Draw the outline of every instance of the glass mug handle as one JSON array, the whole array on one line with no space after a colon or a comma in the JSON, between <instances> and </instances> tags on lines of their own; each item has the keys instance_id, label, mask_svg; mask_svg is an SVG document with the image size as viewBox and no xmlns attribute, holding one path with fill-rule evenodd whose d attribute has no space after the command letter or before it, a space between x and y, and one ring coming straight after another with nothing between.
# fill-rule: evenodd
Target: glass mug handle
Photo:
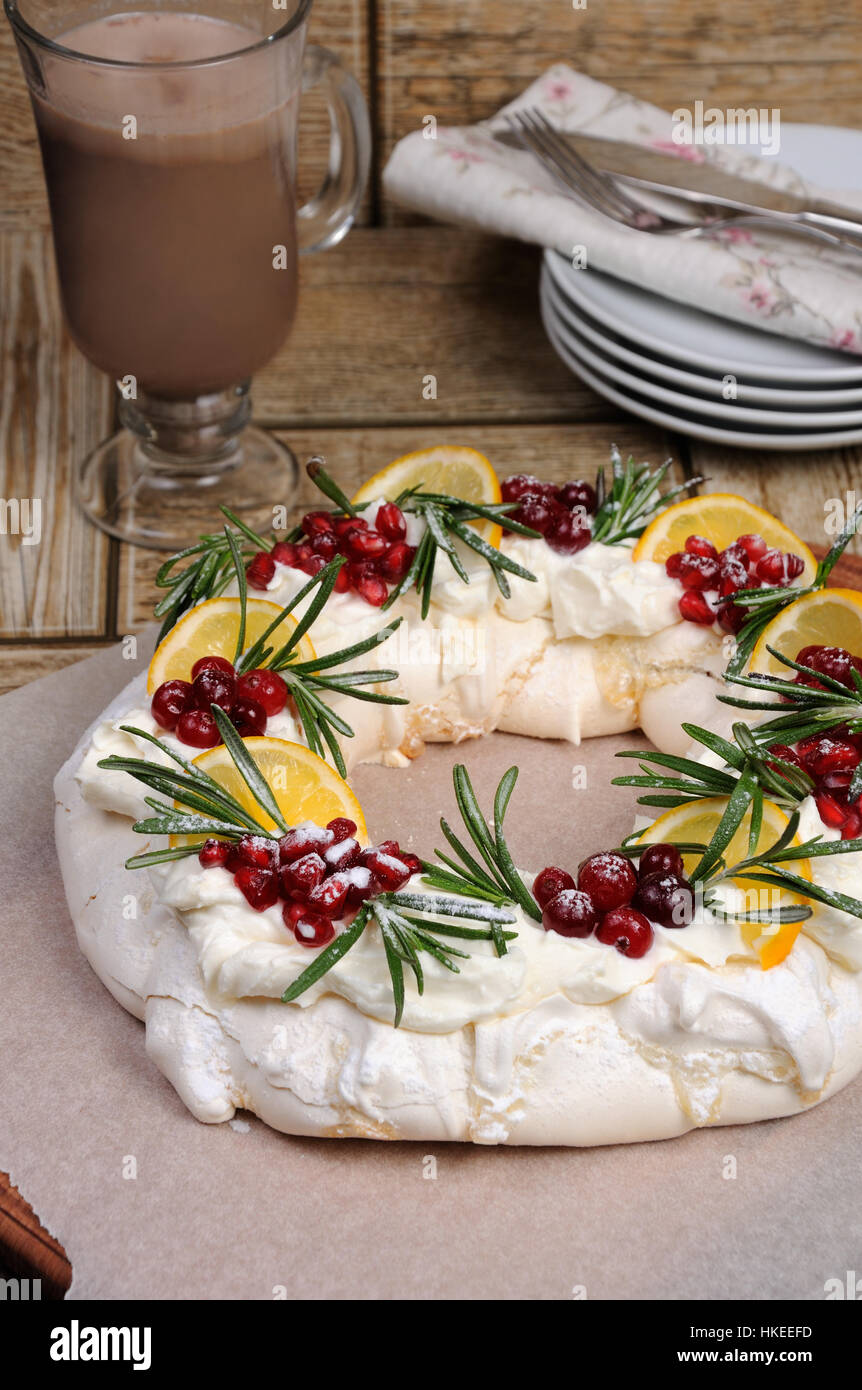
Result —
<instances>
[{"instance_id":1,"label":"glass mug handle","mask_svg":"<svg viewBox=\"0 0 862 1390\"><path fill-rule=\"evenodd\" d=\"M353 222L367 181L371 152L371 132L366 104L358 83L330 50L315 44L306 47L302 86L303 93L323 83L330 117L331 130L328 168L318 192L297 211L298 246L301 254L328 248L336 244L345 236Z\"/></svg>"}]
</instances>

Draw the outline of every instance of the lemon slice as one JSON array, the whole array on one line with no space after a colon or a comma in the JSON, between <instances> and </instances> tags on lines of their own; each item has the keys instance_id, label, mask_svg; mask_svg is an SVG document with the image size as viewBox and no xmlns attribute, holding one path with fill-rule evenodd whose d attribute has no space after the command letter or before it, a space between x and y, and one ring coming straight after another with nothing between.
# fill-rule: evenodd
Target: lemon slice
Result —
<instances>
[{"instance_id":1,"label":"lemon slice","mask_svg":"<svg viewBox=\"0 0 862 1390\"><path fill-rule=\"evenodd\" d=\"M372 476L351 499L355 503L367 503L383 497L392 502L407 488L416 488L423 492L443 493L471 502L494 504L502 501L499 479L487 458L476 450L465 446L441 445L410 453L396 460ZM498 524L490 522L472 523L488 543L498 547L503 531Z\"/></svg>"},{"instance_id":2,"label":"lemon slice","mask_svg":"<svg viewBox=\"0 0 862 1390\"><path fill-rule=\"evenodd\" d=\"M239 630L241 609L240 600L234 597L223 597L208 600L192 608L171 630L157 648L148 670L147 690L151 695L165 680L176 679L190 680L193 666L198 659L211 655L233 660ZM265 600L248 598L246 608L246 628L244 649L248 650L270 625L280 610L279 605ZM288 614L272 633L271 645L278 647L288 641L297 624L297 619ZM297 661L313 660L316 654L313 646L306 633L295 648Z\"/></svg>"},{"instance_id":3,"label":"lemon slice","mask_svg":"<svg viewBox=\"0 0 862 1390\"><path fill-rule=\"evenodd\" d=\"M839 646L856 655L862 655L862 592L848 589L828 588L801 597L777 614L764 630L752 653L748 669L760 673L780 676L785 679L793 679L793 672L769 654L766 647L772 647L794 660L802 648L811 645Z\"/></svg>"},{"instance_id":4,"label":"lemon slice","mask_svg":"<svg viewBox=\"0 0 862 1390\"><path fill-rule=\"evenodd\" d=\"M817 562L809 547L793 532L764 509L735 494L723 493L710 493L680 501L663 510L646 529L632 552L634 560L651 560L663 562L673 553L683 550L687 538L694 533L711 541L719 550L723 550L742 534L759 534L770 547L794 553L804 560L805 568L796 583L802 586L812 583L816 573Z\"/></svg>"},{"instance_id":5,"label":"lemon slice","mask_svg":"<svg viewBox=\"0 0 862 1390\"><path fill-rule=\"evenodd\" d=\"M727 806L725 797L703 799L669 810L643 831L637 843L709 843ZM785 923L775 927L769 924L742 922L739 927L747 945L758 957L763 969L771 968L785 958L790 951L801 929L801 923ZM749 911L768 911L780 906L797 905L806 901L797 895L739 878L733 881L745 894ZM761 852L777 841L788 825L788 816L772 802L764 800L762 825L756 851ZM747 857L751 814L750 808L725 851L725 860L729 865ZM790 865L792 872L811 882L811 869L809 860L799 860ZM698 854L683 854L686 874L693 872L699 859ZM797 834L792 843L801 843Z\"/></svg>"},{"instance_id":6,"label":"lemon slice","mask_svg":"<svg viewBox=\"0 0 862 1390\"><path fill-rule=\"evenodd\" d=\"M368 833L361 805L349 786L332 767L305 746L288 741L260 736L245 739L243 743L270 787L283 818L290 827L309 819L322 827L336 817L345 816L357 824L356 838L365 846L368 842ZM273 820L254 798L238 771L224 744L206 751L193 760L195 765L203 770L228 792L267 829L276 828ZM185 837L171 837L171 844L182 843Z\"/></svg>"}]
</instances>

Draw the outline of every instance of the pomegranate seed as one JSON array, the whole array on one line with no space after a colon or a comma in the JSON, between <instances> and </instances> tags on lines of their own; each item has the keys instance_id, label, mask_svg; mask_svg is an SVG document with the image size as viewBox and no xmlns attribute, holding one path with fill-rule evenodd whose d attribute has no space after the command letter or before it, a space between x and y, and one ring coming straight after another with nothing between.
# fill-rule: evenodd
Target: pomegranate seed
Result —
<instances>
[{"instance_id":1,"label":"pomegranate seed","mask_svg":"<svg viewBox=\"0 0 862 1390\"><path fill-rule=\"evenodd\" d=\"M356 585L357 593L368 603L374 607L382 607L388 596L388 589L384 580L378 577L368 576L360 579Z\"/></svg>"},{"instance_id":2,"label":"pomegranate seed","mask_svg":"<svg viewBox=\"0 0 862 1390\"><path fill-rule=\"evenodd\" d=\"M290 900L284 903L282 910L283 921L292 929L296 921L303 917L307 912L307 908L305 904L294 900Z\"/></svg>"},{"instance_id":3,"label":"pomegranate seed","mask_svg":"<svg viewBox=\"0 0 862 1390\"><path fill-rule=\"evenodd\" d=\"M345 547L348 555L357 560L371 559L376 560L384 554L388 548L388 542L383 536L374 531L357 528L349 529L344 538Z\"/></svg>"},{"instance_id":4,"label":"pomegranate seed","mask_svg":"<svg viewBox=\"0 0 862 1390\"><path fill-rule=\"evenodd\" d=\"M837 829L842 829L848 819L848 809L840 804L830 793L817 791L815 795L815 802L822 822L830 828Z\"/></svg>"},{"instance_id":5,"label":"pomegranate seed","mask_svg":"<svg viewBox=\"0 0 862 1390\"><path fill-rule=\"evenodd\" d=\"M212 668L207 668L199 673L195 678L192 685L194 700L199 709L209 710L213 703L226 711L231 708L236 697L237 681L233 669L229 672Z\"/></svg>"},{"instance_id":6,"label":"pomegranate seed","mask_svg":"<svg viewBox=\"0 0 862 1390\"><path fill-rule=\"evenodd\" d=\"M296 545L296 557L295 561L296 567L301 567L310 561L314 553L310 542L307 540Z\"/></svg>"},{"instance_id":7,"label":"pomegranate seed","mask_svg":"<svg viewBox=\"0 0 862 1390\"><path fill-rule=\"evenodd\" d=\"M339 593L344 593L350 591L352 584L349 567L345 565L338 570L334 585L334 592Z\"/></svg>"},{"instance_id":8,"label":"pomegranate seed","mask_svg":"<svg viewBox=\"0 0 862 1390\"><path fill-rule=\"evenodd\" d=\"M657 873L662 874L671 874L682 879L684 872L683 858L679 850L674 845L666 843L657 843L647 847L640 857L638 868L639 879L643 879Z\"/></svg>"},{"instance_id":9,"label":"pomegranate seed","mask_svg":"<svg viewBox=\"0 0 862 1390\"><path fill-rule=\"evenodd\" d=\"M315 534L311 543L314 554L328 564L339 552L339 542L334 532L330 530Z\"/></svg>"},{"instance_id":10,"label":"pomegranate seed","mask_svg":"<svg viewBox=\"0 0 862 1390\"><path fill-rule=\"evenodd\" d=\"M248 866L242 866L234 873L234 881L252 908L257 911L263 911L276 904L279 894L277 876L272 870Z\"/></svg>"},{"instance_id":11,"label":"pomegranate seed","mask_svg":"<svg viewBox=\"0 0 862 1390\"><path fill-rule=\"evenodd\" d=\"M347 909L355 909L374 894L375 887L371 871L364 866L358 865L351 868L348 872L349 886L346 904Z\"/></svg>"},{"instance_id":12,"label":"pomegranate seed","mask_svg":"<svg viewBox=\"0 0 862 1390\"><path fill-rule=\"evenodd\" d=\"M278 673L264 668L256 668L239 676L236 689L238 698L254 701L263 708L267 716L277 715L283 710L287 701L288 691L287 684Z\"/></svg>"},{"instance_id":13,"label":"pomegranate seed","mask_svg":"<svg viewBox=\"0 0 862 1390\"><path fill-rule=\"evenodd\" d=\"M727 633L736 634L741 630L748 618L748 609L731 602L721 605L718 614L718 621L721 628Z\"/></svg>"},{"instance_id":14,"label":"pomegranate seed","mask_svg":"<svg viewBox=\"0 0 862 1390\"><path fill-rule=\"evenodd\" d=\"M683 619L699 625L712 625L716 619L715 613L702 593L696 590L687 590L680 599L678 605L680 613Z\"/></svg>"},{"instance_id":15,"label":"pomegranate seed","mask_svg":"<svg viewBox=\"0 0 862 1390\"><path fill-rule=\"evenodd\" d=\"M566 889L559 892L544 905L542 915L542 923L545 931L554 931L565 937L573 937L584 938L590 935L599 922L599 913L589 894L575 888Z\"/></svg>"},{"instance_id":16,"label":"pomegranate seed","mask_svg":"<svg viewBox=\"0 0 862 1390\"><path fill-rule=\"evenodd\" d=\"M216 670L235 677L235 669L232 663L225 658L214 655L202 657L194 663L191 672L192 682L203 670Z\"/></svg>"},{"instance_id":17,"label":"pomegranate seed","mask_svg":"<svg viewBox=\"0 0 862 1390\"><path fill-rule=\"evenodd\" d=\"M297 562L297 567L310 576L318 574L325 566L327 562L322 555L316 553L312 553L307 557Z\"/></svg>"},{"instance_id":18,"label":"pomegranate seed","mask_svg":"<svg viewBox=\"0 0 862 1390\"><path fill-rule=\"evenodd\" d=\"M281 884L286 896L306 901L311 891L322 883L326 876L326 865L319 854L313 851L284 866L281 871Z\"/></svg>"},{"instance_id":19,"label":"pomegranate seed","mask_svg":"<svg viewBox=\"0 0 862 1390\"><path fill-rule=\"evenodd\" d=\"M339 916L344 908L348 893L349 882L345 876L340 874L334 874L312 889L308 894L307 900L310 908L314 911L328 917L334 918Z\"/></svg>"},{"instance_id":20,"label":"pomegranate seed","mask_svg":"<svg viewBox=\"0 0 862 1390\"><path fill-rule=\"evenodd\" d=\"M258 590L266 590L275 573L276 562L270 553L261 551L254 556L246 568L247 585Z\"/></svg>"},{"instance_id":21,"label":"pomegranate seed","mask_svg":"<svg viewBox=\"0 0 862 1390\"><path fill-rule=\"evenodd\" d=\"M832 792L836 794L836 799L843 804L847 802L846 794L854 776L852 771L838 771L825 774L818 779L818 788Z\"/></svg>"},{"instance_id":22,"label":"pomegranate seed","mask_svg":"<svg viewBox=\"0 0 862 1390\"><path fill-rule=\"evenodd\" d=\"M832 739L828 737L822 737L817 742L816 747L810 750L805 759L805 765L817 778L832 773L854 770L860 761L860 752L852 743Z\"/></svg>"},{"instance_id":23,"label":"pomegranate seed","mask_svg":"<svg viewBox=\"0 0 862 1390\"><path fill-rule=\"evenodd\" d=\"M399 542L392 545L387 552L383 555L378 563L379 573L382 578L390 583L398 583L406 576L415 555L415 548L403 542Z\"/></svg>"},{"instance_id":24,"label":"pomegranate seed","mask_svg":"<svg viewBox=\"0 0 862 1390\"><path fill-rule=\"evenodd\" d=\"M279 860L282 865L292 862L313 851L322 855L325 849L333 843L333 831L310 822L305 822L290 830L279 840Z\"/></svg>"},{"instance_id":25,"label":"pomegranate seed","mask_svg":"<svg viewBox=\"0 0 862 1390\"><path fill-rule=\"evenodd\" d=\"M802 761L798 754L789 746L780 744L769 745L768 751L773 757L800 769L803 767ZM780 776L786 776L786 769L781 766L779 762L768 760L766 765Z\"/></svg>"},{"instance_id":26,"label":"pomegranate seed","mask_svg":"<svg viewBox=\"0 0 862 1390\"><path fill-rule=\"evenodd\" d=\"M533 895L539 905L543 907L554 897L563 890L575 888L575 881L571 874L560 868L553 866L546 866L536 877L533 884Z\"/></svg>"},{"instance_id":27,"label":"pomegranate seed","mask_svg":"<svg viewBox=\"0 0 862 1390\"><path fill-rule=\"evenodd\" d=\"M673 873L657 873L644 877L639 883L632 904L650 919L668 928L677 928L687 926L692 920L694 907L693 891L687 880Z\"/></svg>"},{"instance_id":28,"label":"pomegranate seed","mask_svg":"<svg viewBox=\"0 0 862 1390\"><path fill-rule=\"evenodd\" d=\"M841 836L842 840L855 839L859 837L862 832L862 814L856 809L851 809L841 829Z\"/></svg>"},{"instance_id":29,"label":"pomegranate seed","mask_svg":"<svg viewBox=\"0 0 862 1390\"><path fill-rule=\"evenodd\" d=\"M203 749L217 746L221 741L221 735L211 712L198 709L189 709L181 715L176 726L176 735L182 743Z\"/></svg>"},{"instance_id":30,"label":"pomegranate seed","mask_svg":"<svg viewBox=\"0 0 862 1390\"><path fill-rule=\"evenodd\" d=\"M679 578L681 574L683 564L685 557L684 552L674 552L665 560L665 569L668 576L674 578Z\"/></svg>"},{"instance_id":31,"label":"pomegranate seed","mask_svg":"<svg viewBox=\"0 0 862 1390\"><path fill-rule=\"evenodd\" d=\"M732 557L728 559L723 556L719 562L719 592L722 598L736 593L743 589L752 587L749 571L741 560Z\"/></svg>"},{"instance_id":32,"label":"pomegranate seed","mask_svg":"<svg viewBox=\"0 0 862 1390\"><path fill-rule=\"evenodd\" d=\"M766 541L757 534L745 534L737 538L735 544L745 552L749 565L753 565L764 556L768 548Z\"/></svg>"},{"instance_id":33,"label":"pomegranate seed","mask_svg":"<svg viewBox=\"0 0 862 1390\"><path fill-rule=\"evenodd\" d=\"M202 867L207 868L225 865L232 847L229 842L216 839L208 839L203 844L198 855L199 861Z\"/></svg>"},{"instance_id":34,"label":"pomegranate seed","mask_svg":"<svg viewBox=\"0 0 862 1390\"><path fill-rule=\"evenodd\" d=\"M719 559L720 565L728 565L741 564L749 573L753 570L747 549L737 540L728 546L721 553Z\"/></svg>"},{"instance_id":35,"label":"pomegranate seed","mask_svg":"<svg viewBox=\"0 0 862 1390\"><path fill-rule=\"evenodd\" d=\"M314 948L324 946L335 938L335 929L331 919L320 914L307 911L296 920L289 923L298 942L305 946Z\"/></svg>"},{"instance_id":36,"label":"pomegranate seed","mask_svg":"<svg viewBox=\"0 0 862 1390\"><path fill-rule=\"evenodd\" d=\"M559 501L570 510L583 509L587 514L594 515L597 509L597 496L594 488L589 482L582 480L576 480L564 484L558 491Z\"/></svg>"},{"instance_id":37,"label":"pomegranate seed","mask_svg":"<svg viewBox=\"0 0 862 1390\"><path fill-rule=\"evenodd\" d=\"M151 713L155 721L161 728L173 731L176 727L179 719L193 704L193 692L191 683L181 680L170 680L161 684L154 693L151 703Z\"/></svg>"},{"instance_id":38,"label":"pomegranate seed","mask_svg":"<svg viewBox=\"0 0 862 1390\"><path fill-rule=\"evenodd\" d=\"M381 842L376 846L367 852L372 854L376 848L377 852L390 855L396 857L400 857L400 847L398 841L393 839L389 839Z\"/></svg>"},{"instance_id":39,"label":"pomegranate seed","mask_svg":"<svg viewBox=\"0 0 862 1390\"><path fill-rule=\"evenodd\" d=\"M333 518L333 525L336 535L343 538L352 527L360 530L369 529L369 524L367 520L360 516L353 517L352 516Z\"/></svg>"},{"instance_id":40,"label":"pomegranate seed","mask_svg":"<svg viewBox=\"0 0 862 1390\"><path fill-rule=\"evenodd\" d=\"M577 883L578 888L589 895L598 910L604 912L630 903L638 884L637 876L630 860L623 855L611 852L600 852L590 857L580 866Z\"/></svg>"},{"instance_id":41,"label":"pomegranate seed","mask_svg":"<svg viewBox=\"0 0 862 1390\"><path fill-rule=\"evenodd\" d=\"M768 549L755 565L755 572L758 578L765 584L775 586L784 586L801 573L804 566L800 558L776 549Z\"/></svg>"},{"instance_id":42,"label":"pomegranate seed","mask_svg":"<svg viewBox=\"0 0 862 1390\"><path fill-rule=\"evenodd\" d=\"M378 566L383 562L381 561L364 560L366 561L350 561L347 567L349 572L352 583L355 588L363 579L375 579L380 577Z\"/></svg>"},{"instance_id":43,"label":"pomegranate seed","mask_svg":"<svg viewBox=\"0 0 862 1390\"><path fill-rule=\"evenodd\" d=\"M239 734L243 737L260 736L266 732L267 718L266 710L259 702L253 699L243 697L236 700L230 711L230 719Z\"/></svg>"},{"instance_id":44,"label":"pomegranate seed","mask_svg":"<svg viewBox=\"0 0 862 1390\"><path fill-rule=\"evenodd\" d=\"M606 913L595 932L596 937L605 944L614 946L620 953L630 958L641 958L649 949L653 940L653 929L647 918L640 912L630 907L620 906Z\"/></svg>"},{"instance_id":45,"label":"pomegranate seed","mask_svg":"<svg viewBox=\"0 0 862 1390\"><path fill-rule=\"evenodd\" d=\"M292 543L282 541L275 544L270 554L274 561L290 567L295 567L297 554L297 546Z\"/></svg>"},{"instance_id":46,"label":"pomegranate seed","mask_svg":"<svg viewBox=\"0 0 862 1390\"><path fill-rule=\"evenodd\" d=\"M393 503L384 503L378 510L375 522L376 530L388 541L393 542L402 541L406 535L406 521L403 513L399 507Z\"/></svg>"},{"instance_id":47,"label":"pomegranate seed","mask_svg":"<svg viewBox=\"0 0 862 1390\"><path fill-rule=\"evenodd\" d=\"M360 862L361 848L357 840L350 835L342 840L338 840L324 851L323 857L327 866L330 870L345 870Z\"/></svg>"},{"instance_id":48,"label":"pomegranate seed","mask_svg":"<svg viewBox=\"0 0 862 1390\"><path fill-rule=\"evenodd\" d=\"M686 553L718 561L718 551L714 544L707 539L697 535L691 535L686 539L684 548Z\"/></svg>"},{"instance_id":49,"label":"pomegranate seed","mask_svg":"<svg viewBox=\"0 0 862 1390\"><path fill-rule=\"evenodd\" d=\"M356 823L347 817L337 817L327 823L326 829L332 833L335 843L339 842L355 835L357 828Z\"/></svg>"},{"instance_id":50,"label":"pomegranate seed","mask_svg":"<svg viewBox=\"0 0 862 1390\"><path fill-rule=\"evenodd\" d=\"M679 569L679 577L685 588L701 591L717 589L719 584L719 565L717 560L698 554L683 554Z\"/></svg>"},{"instance_id":51,"label":"pomegranate seed","mask_svg":"<svg viewBox=\"0 0 862 1390\"><path fill-rule=\"evenodd\" d=\"M554 517L545 532L545 540L552 550L561 554L574 554L585 548L590 542L592 535L590 523L571 512L564 511Z\"/></svg>"},{"instance_id":52,"label":"pomegranate seed","mask_svg":"<svg viewBox=\"0 0 862 1390\"><path fill-rule=\"evenodd\" d=\"M411 876L409 868L399 856L385 852L380 846L363 854L364 867L368 867L379 890L394 891L403 886Z\"/></svg>"},{"instance_id":53,"label":"pomegranate seed","mask_svg":"<svg viewBox=\"0 0 862 1390\"><path fill-rule=\"evenodd\" d=\"M334 533L334 522L330 514L324 511L315 511L307 514L302 518L301 528L305 535L312 537L324 533Z\"/></svg>"},{"instance_id":54,"label":"pomegranate seed","mask_svg":"<svg viewBox=\"0 0 862 1390\"><path fill-rule=\"evenodd\" d=\"M274 842L260 836L244 835L233 845L229 846L229 853L227 859L227 867L235 872L242 867L273 868L275 846Z\"/></svg>"},{"instance_id":55,"label":"pomegranate seed","mask_svg":"<svg viewBox=\"0 0 862 1390\"><path fill-rule=\"evenodd\" d=\"M411 876L417 873L423 872L423 864L421 859L413 853L401 851L400 857L410 871Z\"/></svg>"}]
</instances>

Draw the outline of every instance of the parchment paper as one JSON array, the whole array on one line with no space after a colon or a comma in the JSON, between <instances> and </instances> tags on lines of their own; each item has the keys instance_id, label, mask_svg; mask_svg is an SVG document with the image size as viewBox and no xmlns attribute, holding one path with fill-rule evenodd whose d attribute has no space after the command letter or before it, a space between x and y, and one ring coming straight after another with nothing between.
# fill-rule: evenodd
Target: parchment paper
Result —
<instances>
[{"instance_id":1,"label":"parchment paper","mask_svg":"<svg viewBox=\"0 0 862 1390\"><path fill-rule=\"evenodd\" d=\"M750 1126L702 1130L672 1141L592 1150L528 1149L296 1139L273 1132L248 1114L231 1126L204 1126L194 1120L144 1053L143 1027L115 1002L78 952L53 849L52 777L87 725L138 668L111 650L0 699L0 761L4 814L0 853L0 1162L49 1230L63 1243L75 1269L69 1297L271 1299L283 1288L289 1298L543 1299L598 1298L824 1298L824 1281L862 1267L859 1165L862 1107L861 1082L802 1116ZM438 815L453 808L450 773L454 761L466 760L483 799L512 761L523 769L509 815L516 861L530 869L552 861L570 865L629 830L635 801L630 790L609 788L614 750L633 740L597 739L578 749L507 736L459 747L433 747L407 770L362 768L354 780L374 835L395 834L428 852L439 842ZM136 1178L122 1176L129 1157L136 1159Z\"/></svg>"}]
</instances>

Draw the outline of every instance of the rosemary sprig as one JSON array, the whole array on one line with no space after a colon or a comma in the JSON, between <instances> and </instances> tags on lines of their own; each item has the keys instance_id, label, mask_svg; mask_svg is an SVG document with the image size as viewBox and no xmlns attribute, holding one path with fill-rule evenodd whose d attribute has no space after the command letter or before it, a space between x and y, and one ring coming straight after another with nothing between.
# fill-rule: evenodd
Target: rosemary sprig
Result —
<instances>
[{"instance_id":1,"label":"rosemary sprig","mask_svg":"<svg viewBox=\"0 0 862 1390\"><path fill-rule=\"evenodd\" d=\"M197 543L168 558L157 573L155 583L169 592L154 607L154 616L163 620L158 640L163 638L190 607L202 600L220 596L235 574L235 552L245 561L256 551L273 549L274 537L265 538L256 533L228 508L222 506L221 511L236 528L236 535L226 526L222 533L202 535ZM183 568L177 569L185 559L191 562Z\"/></svg>"},{"instance_id":2,"label":"rosemary sprig","mask_svg":"<svg viewBox=\"0 0 862 1390\"><path fill-rule=\"evenodd\" d=\"M661 494L660 489L672 464L671 458L655 469L645 463L637 466L631 456L624 465L618 448L614 445L611 452L612 480L609 490L606 484L604 470L599 468L596 485L598 505L592 528L592 540L608 545L618 544L641 535L657 513L667 506L677 497L703 481L702 477L696 477Z\"/></svg>"}]
</instances>

